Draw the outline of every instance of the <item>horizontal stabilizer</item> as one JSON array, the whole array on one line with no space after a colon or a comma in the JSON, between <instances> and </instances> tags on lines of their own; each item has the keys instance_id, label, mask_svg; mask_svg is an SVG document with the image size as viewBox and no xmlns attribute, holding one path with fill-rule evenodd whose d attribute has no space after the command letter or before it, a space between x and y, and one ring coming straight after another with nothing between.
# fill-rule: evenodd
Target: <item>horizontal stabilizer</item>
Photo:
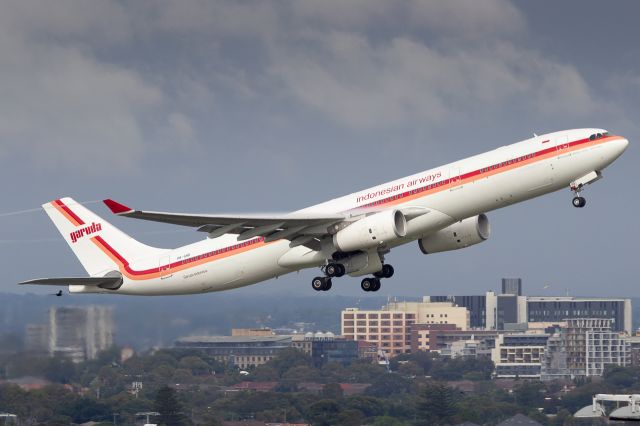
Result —
<instances>
[{"instance_id":1,"label":"horizontal stabilizer","mask_svg":"<svg viewBox=\"0 0 640 426\"><path fill-rule=\"evenodd\" d=\"M74 277L52 278L44 278L25 281L18 283L22 285L28 284L33 285L58 285L62 286L73 285L81 285L93 287L98 287L108 289L115 289L119 288L123 280L121 276L109 276L105 277Z\"/></svg>"}]
</instances>

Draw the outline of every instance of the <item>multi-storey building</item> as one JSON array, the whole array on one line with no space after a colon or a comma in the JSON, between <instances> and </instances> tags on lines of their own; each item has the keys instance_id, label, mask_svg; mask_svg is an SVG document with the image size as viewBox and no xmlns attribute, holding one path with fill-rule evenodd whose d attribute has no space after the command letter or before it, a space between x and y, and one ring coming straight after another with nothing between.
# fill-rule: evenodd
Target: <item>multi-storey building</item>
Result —
<instances>
[{"instance_id":1,"label":"multi-storey building","mask_svg":"<svg viewBox=\"0 0 640 426\"><path fill-rule=\"evenodd\" d=\"M470 313L470 327L475 328L500 330L513 328L510 324L515 323L519 324L535 322L559 323L569 318L595 318L612 319L614 331L624 331L632 335L631 299L625 298L591 298L552 296L522 296L522 280L518 278L503 278L502 283L502 294L495 294L492 290L482 295L456 296L433 296L424 298L433 302L443 302L447 301L468 309Z\"/></svg>"},{"instance_id":2,"label":"multi-storey building","mask_svg":"<svg viewBox=\"0 0 640 426\"><path fill-rule=\"evenodd\" d=\"M607 365L612 365L625 366L630 364L630 351L628 350L629 344L626 338L621 332L597 330L587 330L585 336L586 350L585 367L586 365L585 374L587 377L594 376L602 376L604 370Z\"/></svg>"},{"instance_id":3,"label":"multi-storey building","mask_svg":"<svg viewBox=\"0 0 640 426\"><path fill-rule=\"evenodd\" d=\"M588 332L606 332L611 331L612 323L612 319L592 318L573 318L567 320L567 327L563 329L561 333L567 356L567 367L572 378L573 377L586 376L587 372L587 336Z\"/></svg>"},{"instance_id":4,"label":"multi-storey building","mask_svg":"<svg viewBox=\"0 0 640 426\"><path fill-rule=\"evenodd\" d=\"M26 326L25 343L25 351L31 354L48 354L49 350L49 327L45 324L29 324Z\"/></svg>"},{"instance_id":5,"label":"multi-storey building","mask_svg":"<svg viewBox=\"0 0 640 426\"><path fill-rule=\"evenodd\" d=\"M522 278L502 278L502 294L510 294L518 296L522 296Z\"/></svg>"},{"instance_id":6,"label":"multi-storey building","mask_svg":"<svg viewBox=\"0 0 640 426\"><path fill-rule=\"evenodd\" d=\"M205 354L220 362L233 365L243 369L264 364L276 356L283 349L291 347L292 336L191 336L181 338L175 341L174 348L179 349L194 349L202 351Z\"/></svg>"},{"instance_id":7,"label":"multi-storey building","mask_svg":"<svg viewBox=\"0 0 640 426\"><path fill-rule=\"evenodd\" d=\"M75 362L80 362L90 359L95 359L98 353L112 346L114 330L113 323L113 311L111 307L99 306L90 306L86 307L52 307L49 312L48 336L49 340L49 353L54 356L58 355L66 357Z\"/></svg>"},{"instance_id":8,"label":"multi-storey building","mask_svg":"<svg viewBox=\"0 0 640 426\"><path fill-rule=\"evenodd\" d=\"M540 380L547 381L561 379L571 379L571 375L567 363L567 351L565 346L565 342L560 332L558 332L553 334L549 337L542 361Z\"/></svg>"},{"instance_id":9,"label":"multi-storey building","mask_svg":"<svg viewBox=\"0 0 640 426\"><path fill-rule=\"evenodd\" d=\"M525 333L523 334L500 334L492 351L492 359L495 365L495 373L496 377L501 377L540 378L542 362L549 335L545 334L537 334Z\"/></svg>"},{"instance_id":10,"label":"multi-storey building","mask_svg":"<svg viewBox=\"0 0 640 426\"><path fill-rule=\"evenodd\" d=\"M559 322L569 319L581 318L604 319L611 321L611 329L615 331L624 331L631 336L632 332L632 319L631 300L627 298L593 298L563 297L539 297L529 296L527 299L527 312L529 322Z\"/></svg>"},{"instance_id":11,"label":"multi-storey building","mask_svg":"<svg viewBox=\"0 0 640 426\"><path fill-rule=\"evenodd\" d=\"M412 339L411 331L414 324L428 325L449 326L463 330L467 330L469 326L469 315L466 308L456 306L449 302L431 302L427 300L422 302L396 302L390 303L378 310L361 310L357 308L348 308L342 312L342 322L341 333L347 339L368 341L376 344L379 349L390 355L395 355L411 351Z\"/></svg>"}]
</instances>

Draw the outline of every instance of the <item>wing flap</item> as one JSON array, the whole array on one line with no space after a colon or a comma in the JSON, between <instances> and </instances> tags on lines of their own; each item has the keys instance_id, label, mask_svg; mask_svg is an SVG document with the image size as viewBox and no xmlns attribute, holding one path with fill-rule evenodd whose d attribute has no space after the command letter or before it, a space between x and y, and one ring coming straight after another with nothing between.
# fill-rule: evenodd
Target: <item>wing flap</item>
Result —
<instances>
[{"instance_id":1,"label":"wing flap","mask_svg":"<svg viewBox=\"0 0 640 426\"><path fill-rule=\"evenodd\" d=\"M113 277L109 276L110 277L71 277L49 278L41 278L24 281L19 283L19 285L52 285L57 286L82 285L91 287L110 288L119 287L122 282L122 277L117 276Z\"/></svg>"}]
</instances>

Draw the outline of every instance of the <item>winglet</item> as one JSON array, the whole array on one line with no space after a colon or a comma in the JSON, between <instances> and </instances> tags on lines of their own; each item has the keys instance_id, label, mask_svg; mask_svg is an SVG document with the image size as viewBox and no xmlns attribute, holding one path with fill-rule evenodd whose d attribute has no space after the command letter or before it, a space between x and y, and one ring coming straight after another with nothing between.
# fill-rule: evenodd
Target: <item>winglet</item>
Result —
<instances>
[{"instance_id":1,"label":"winglet","mask_svg":"<svg viewBox=\"0 0 640 426\"><path fill-rule=\"evenodd\" d=\"M111 199L107 199L103 200L104 204L116 215L120 215L128 213L135 211L134 210L130 208Z\"/></svg>"}]
</instances>

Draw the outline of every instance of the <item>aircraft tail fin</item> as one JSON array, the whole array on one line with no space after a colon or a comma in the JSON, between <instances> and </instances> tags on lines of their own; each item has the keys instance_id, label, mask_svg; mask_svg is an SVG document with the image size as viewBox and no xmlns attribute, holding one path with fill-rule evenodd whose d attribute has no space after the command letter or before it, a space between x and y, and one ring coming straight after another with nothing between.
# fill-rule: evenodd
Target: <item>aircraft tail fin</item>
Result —
<instances>
[{"instance_id":1,"label":"aircraft tail fin","mask_svg":"<svg viewBox=\"0 0 640 426\"><path fill-rule=\"evenodd\" d=\"M113 271L123 272L132 260L156 256L160 255L168 250L148 246L134 239L71 198L66 197L47 203L42 206L74 253L90 276L103 276Z\"/></svg>"}]
</instances>

